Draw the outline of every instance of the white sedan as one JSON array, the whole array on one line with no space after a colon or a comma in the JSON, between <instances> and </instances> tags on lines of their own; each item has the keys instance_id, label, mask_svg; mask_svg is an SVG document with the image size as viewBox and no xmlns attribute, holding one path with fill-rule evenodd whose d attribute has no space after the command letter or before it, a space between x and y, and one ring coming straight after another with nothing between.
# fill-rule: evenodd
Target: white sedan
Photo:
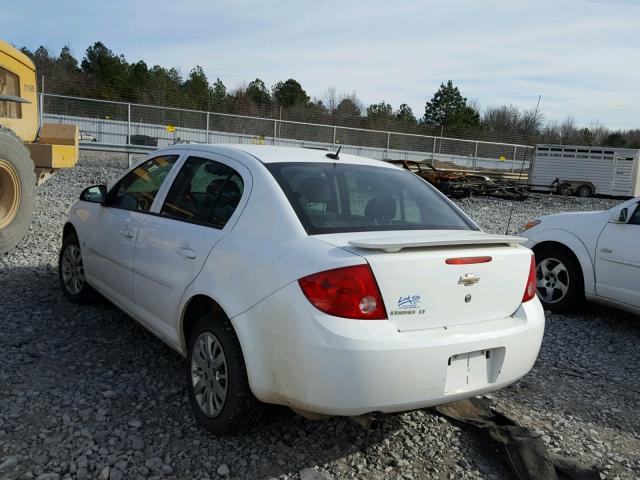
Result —
<instances>
[{"instance_id":1,"label":"white sedan","mask_svg":"<svg viewBox=\"0 0 640 480\"><path fill-rule=\"evenodd\" d=\"M556 214L540 217L527 223L522 235L528 238L527 245L535 252L537 268L537 291L544 307L553 311L564 312L573 310L585 299L607 304L635 313L640 313L640 196L606 211Z\"/></svg>"},{"instance_id":2,"label":"white sedan","mask_svg":"<svg viewBox=\"0 0 640 480\"><path fill-rule=\"evenodd\" d=\"M71 301L88 302L99 292L185 357L189 398L199 423L218 434L237 429L253 399L287 406L308 417L328 415L361 416L376 412L399 412L457 400L506 386L529 372L537 356L544 331L544 312L535 294L533 253L521 245L523 238L483 233L464 213L421 178L394 165L353 156L315 150L252 146L177 145L154 153L122 176L108 192L105 186L88 187L72 207L64 231L59 266L61 286Z\"/></svg>"}]
</instances>

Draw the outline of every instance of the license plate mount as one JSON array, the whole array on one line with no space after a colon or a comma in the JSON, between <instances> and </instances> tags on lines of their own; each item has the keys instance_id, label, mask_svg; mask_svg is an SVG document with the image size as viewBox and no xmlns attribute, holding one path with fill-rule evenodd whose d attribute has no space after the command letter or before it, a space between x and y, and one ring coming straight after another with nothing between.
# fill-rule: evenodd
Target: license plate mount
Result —
<instances>
[{"instance_id":1,"label":"license plate mount","mask_svg":"<svg viewBox=\"0 0 640 480\"><path fill-rule=\"evenodd\" d=\"M444 393L449 394L462 392L481 388L495 382L499 374L504 358L504 354L505 348L498 348L481 350L453 355L448 358L447 371Z\"/></svg>"}]
</instances>

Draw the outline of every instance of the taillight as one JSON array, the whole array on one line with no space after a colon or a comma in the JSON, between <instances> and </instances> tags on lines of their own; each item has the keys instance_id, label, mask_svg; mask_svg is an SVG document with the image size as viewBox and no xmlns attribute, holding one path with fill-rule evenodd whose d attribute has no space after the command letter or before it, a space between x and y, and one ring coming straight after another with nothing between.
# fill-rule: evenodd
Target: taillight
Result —
<instances>
[{"instance_id":1,"label":"taillight","mask_svg":"<svg viewBox=\"0 0 640 480\"><path fill-rule=\"evenodd\" d=\"M323 312L331 315L345 318L378 320L387 318L382 298L376 281L368 264L359 265L335 269L313 274L298 280L299 285L307 299L317 308Z\"/></svg>"},{"instance_id":2,"label":"taillight","mask_svg":"<svg viewBox=\"0 0 640 480\"><path fill-rule=\"evenodd\" d=\"M536 267L535 258L532 254L531 259L530 268L526 286L524 294L522 300L523 303L531 300L535 297L536 293L536 283L537 285L536 276Z\"/></svg>"}]
</instances>

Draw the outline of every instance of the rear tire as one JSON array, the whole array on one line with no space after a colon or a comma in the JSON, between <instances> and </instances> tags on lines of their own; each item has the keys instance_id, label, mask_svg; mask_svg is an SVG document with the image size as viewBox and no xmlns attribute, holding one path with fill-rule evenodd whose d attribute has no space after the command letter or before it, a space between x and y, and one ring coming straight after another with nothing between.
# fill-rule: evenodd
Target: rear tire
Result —
<instances>
[{"instance_id":1,"label":"rear tire","mask_svg":"<svg viewBox=\"0 0 640 480\"><path fill-rule=\"evenodd\" d=\"M76 233L71 233L64 238L60 252L58 266L59 279L62 290L66 298L75 303L80 304L85 304L94 303L99 297L97 293L86 281L84 271L84 267L80 245Z\"/></svg>"},{"instance_id":2,"label":"rear tire","mask_svg":"<svg viewBox=\"0 0 640 480\"><path fill-rule=\"evenodd\" d=\"M20 242L27 232L31 222L36 181L33 164L29 152L18 137L9 129L0 126L0 255L4 255L10 252Z\"/></svg>"},{"instance_id":3,"label":"rear tire","mask_svg":"<svg viewBox=\"0 0 640 480\"><path fill-rule=\"evenodd\" d=\"M208 313L200 318L191 333L188 342L186 368L185 368L189 400L197 420L204 428L215 434L231 434L245 429L253 417L251 410L255 410L255 400L249 387L244 359L239 341L231 324L227 318Z\"/></svg>"},{"instance_id":4,"label":"rear tire","mask_svg":"<svg viewBox=\"0 0 640 480\"><path fill-rule=\"evenodd\" d=\"M592 188L588 185L582 185L578 187L577 192L578 196L582 197L583 198L590 197L593 193Z\"/></svg>"},{"instance_id":5,"label":"rear tire","mask_svg":"<svg viewBox=\"0 0 640 480\"><path fill-rule=\"evenodd\" d=\"M535 249L537 287L538 296L545 310L549 310L560 313L574 311L584 302L584 282L582 270L576 258L569 252L562 248L549 246Z\"/></svg>"}]
</instances>

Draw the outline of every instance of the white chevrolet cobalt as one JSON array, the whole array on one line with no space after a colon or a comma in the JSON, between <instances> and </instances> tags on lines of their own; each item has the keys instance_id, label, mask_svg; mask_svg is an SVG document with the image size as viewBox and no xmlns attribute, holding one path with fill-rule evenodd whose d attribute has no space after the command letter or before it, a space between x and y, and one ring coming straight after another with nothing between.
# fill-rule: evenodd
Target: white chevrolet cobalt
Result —
<instances>
[{"instance_id":1,"label":"white chevrolet cobalt","mask_svg":"<svg viewBox=\"0 0 640 480\"><path fill-rule=\"evenodd\" d=\"M522 235L528 238L527 246L534 250L537 264L537 286L538 294L544 307L553 311L566 312L577 308L584 299L607 304L640 315L640 198L636 197L606 211L567 213L544 216L527 222Z\"/></svg>"},{"instance_id":2,"label":"white chevrolet cobalt","mask_svg":"<svg viewBox=\"0 0 640 480\"><path fill-rule=\"evenodd\" d=\"M68 299L82 303L94 299L97 291L184 356L189 397L197 419L205 428L218 433L233 431L245 418L254 397L263 402L286 405L305 416L340 415L356 417L373 413L406 411L469 397L510 384L529 372L537 356L544 331L544 312L535 293L536 282L532 252L521 245L523 238L484 233L456 206L418 176L385 162L316 150L252 146L178 145L156 152L124 174L108 192L105 186L88 187L71 209L64 231L59 266L61 285Z\"/></svg>"}]
</instances>

